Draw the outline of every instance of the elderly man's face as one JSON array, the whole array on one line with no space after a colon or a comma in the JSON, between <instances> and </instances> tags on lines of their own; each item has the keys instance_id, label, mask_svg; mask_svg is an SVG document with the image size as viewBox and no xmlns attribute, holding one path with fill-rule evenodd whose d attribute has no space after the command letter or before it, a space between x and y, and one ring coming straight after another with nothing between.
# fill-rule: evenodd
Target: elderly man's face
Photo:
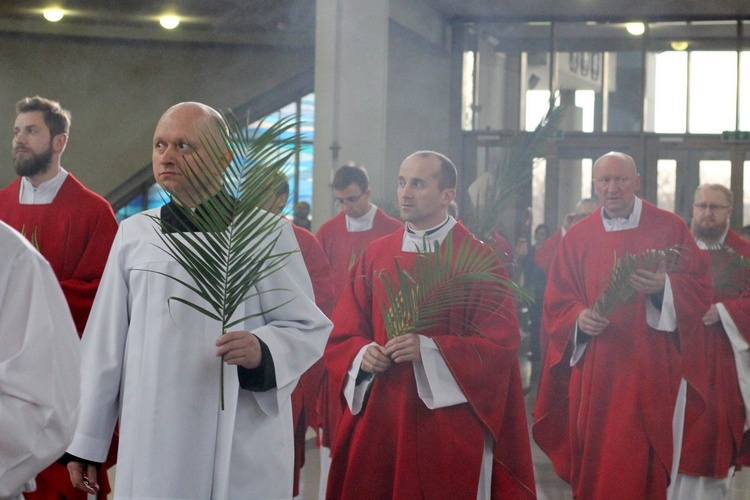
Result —
<instances>
[{"instance_id":1,"label":"elderly man's face","mask_svg":"<svg viewBox=\"0 0 750 500\"><path fill-rule=\"evenodd\" d=\"M732 209L724 193L715 189L707 188L703 188L696 192L694 200L693 211L693 218L691 224L691 230L696 237L706 241L718 241L728 226Z\"/></svg>"},{"instance_id":2,"label":"elderly man's face","mask_svg":"<svg viewBox=\"0 0 750 500\"><path fill-rule=\"evenodd\" d=\"M615 218L628 216L633 209L635 198L635 192L640 189L640 177L637 173L634 165L621 156L615 155L609 155L599 159L594 166L594 175L595 191L608 216Z\"/></svg>"},{"instance_id":3,"label":"elderly man's face","mask_svg":"<svg viewBox=\"0 0 750 500\"><path fill-rule=\"evenodd\" d=\"M216 166L203 146L201 138L203 131L209 130L212 118L199 107L190 104L186 104L171 109L164 114L157 124L153 140L152 163L154 176L159 185L176 198L187 205L194 206L206 197L206 192L215 193L220 185L221 170L209 171ZM194 184L204 182L208 187L197 190ZM193 175L193 184L186 176Z\"/></svg>"}]
</instances>

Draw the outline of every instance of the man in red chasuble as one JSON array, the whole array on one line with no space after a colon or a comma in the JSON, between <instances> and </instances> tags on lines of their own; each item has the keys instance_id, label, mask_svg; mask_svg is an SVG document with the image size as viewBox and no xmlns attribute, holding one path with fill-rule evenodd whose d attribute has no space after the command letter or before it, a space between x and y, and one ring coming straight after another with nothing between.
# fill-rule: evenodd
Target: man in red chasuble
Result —
<instances>
[{"instance_id":1,"label":"man in red chasuble","mask_svg":"<svg viewBox=\"0 0 750 500\"><path fill-rule=\"evenodd\" d=\"M676 476L682 432L691 423L684 412L686 393L706 394L705 378L699 360L681 355L688 350L699 351L702 346L702 318L710 303L712 291L708 267L685 223L675 215L660 209L636 196L641 181L632 157L612 151L597 160L593 169L595 191L603 207L570 228L557 250L550 269L544 303L542 332L548 339L534 414L533 437L551 459L557 474L571 484L575 499L627 498L665 499ZM652 269L640 268L620 288L634 291L628 300L604 316L594 311L594 305L609 277L616 257L637 256L648 250L662 250L677 247L679 254L669 266L663 261Z\"/></svg>"},{"instance_id":2,"label":"man in red chasuble","mask_svg":"<svg viewBox=\"0 0 750 500\"><path fill-rule=\"evenodd\" d=\"M86 188L70 173L61 166L60 159L67 143L71 120L69 112L56 102L37 96L20 100L16 106L17 115L14 127L12 144L14 168L19 177L0 192L0 219L26 236L51 265L63 291L79 335L83 332L117 228L117 223L111 207L102 197ZM28 499L65 498L86 498L85 494L72 488L66 467L54 463L38 475L36 492L27 494ZM106 496L108 486L106 478L101 492Z\"/></svg>"},{"instance_id":3,"label":"man in red chasuble","mask_svg":"<svg viewBox=\"0 0 750 500\"><path fill-rule=\"evenodd\" d=\"M424 151L412 154L399 167L398 205L405 227L370 244L352 270L334 312L334 329L324 355L332 383L347 406L334 444L327 494L329 499L438 498L535 498L535 490L517 353L520 339L513 298L507 289L497 297L477 296L471 305L446 307L444 322L421 331L388 338L381 308L385 300L378 272L394 273L397 265L408 270L421 250L447 244L449 234L454 248L467 241L472 251L497 262L496 273L504 273L495 254L446 212L455 195L457 173L454 164L441 154Z\"/></svg>"},{"instance_id":4,"label":"man in red chasuble","mask_svg":"<svg viewBox=\"0 0 750 500\"><path fill-rule=\"evenodd\" d=\"M676 499L732 498L732 477L737 464L750 458L750 435L747 431L750 426L750 314L749 268L741 265L741 256L750 260L750 243L729 227L734 195L727 187L717 184L706 184L699 187L695 193L691 229L699 248L710 256L714 289L712 300L702 319L705 334L705 349L704 364L709 383L709 392L702 401L688 393L687 412L694 412L700 416L693 425L685 428L679 472L676 487Z\"/></svg>"}]
</instances>

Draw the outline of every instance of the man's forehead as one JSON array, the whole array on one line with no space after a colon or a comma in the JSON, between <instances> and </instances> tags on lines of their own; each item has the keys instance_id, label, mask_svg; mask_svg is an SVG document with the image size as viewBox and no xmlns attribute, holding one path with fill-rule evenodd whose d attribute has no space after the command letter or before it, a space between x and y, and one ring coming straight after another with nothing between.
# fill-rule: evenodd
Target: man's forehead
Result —
<instances>
[{"instance_id":1,"label":"man's forehead","mask_svg":"<svg viewBox=\"0 0 750 500\"><path fill-rule=\"evenodd\" d=\"M334 193L338 193L343 194L354 192L359 192L361 188L357 185L358 184L353 182L347 186L342 190L337 189L335 188L333 189Z\"/></svg>"},{"instance_id":2,"label":"man's forehead","mask_svg":"<svg viewBox=\"0 0 750 500\"><path fill-rule=\"evenodd\" d=\"M439 170L439 165L430 157L422 157L414 156L406 159L401 165L399 169L399 179L406 178L426 180L429 178L437 177Z\"/></svg>"},{"instance_id":3,"label":"man's forehead","mask_svg":"<svg viewBox=\"0 0 750 500\"><path fill-rule=\"evenodd\" d=\"M23 112L18 114L15 121L15 125L33 125L37 124L44 125L43 115L41 111L30 111L28 112Z\"/></svg>"},{"instance_id":4,"label":"man's forehead","mask_svg":"<svg viewBox=\"0 0 750 500\"><path fill-rule=\"evenodd\" d=\"M719 190L710 187L706 187L699 190L695 193L695 199L703 199L710 198L715 199L719 198L724 201L728 201L726 194Z\"/></svg>"},{"instance_id":5,"label":"man's forehead","mask_svg":"<svg viewBox=\"0 0 750 500\"><path fill-rule=\"evenodd\" d=\"M155 136L177 140L194 141L200 131L201 123L197 120L176 119L178 118L166 116L158 124L155 131Z\"/></svg>"}]
</instances>

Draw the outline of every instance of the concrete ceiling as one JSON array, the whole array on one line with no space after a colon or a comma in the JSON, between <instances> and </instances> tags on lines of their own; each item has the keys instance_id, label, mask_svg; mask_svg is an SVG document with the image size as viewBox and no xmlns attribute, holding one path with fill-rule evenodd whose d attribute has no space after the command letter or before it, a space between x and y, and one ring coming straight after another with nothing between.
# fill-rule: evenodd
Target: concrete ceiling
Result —
<instances>
[{"instance_id":1,"label":"concrete ceiling","mask_svg":"<svg viewBox=\"0 0 750 500\"><path fill-rule=\"evenodd\" d=\"M32 33L46 35L68 35L104 38L121 38L222 43L259 44L279 46L312 46L314 42L316 0L59 0L0 0L0 34ZM657 21L683 20L750 19L750 0L734 0L708 1L702 0L649 0L645 1L599 0L413 0L429 5L443 16L447 22L567 21L621 22L634 20ZM62 22L50 23L41 18L42 9L54 4L61 5L67 14ZM180 28L170 31L162 29L157 22L159 15L168 12L176 13L183 19Z\"/></svg>"}]
</instances>

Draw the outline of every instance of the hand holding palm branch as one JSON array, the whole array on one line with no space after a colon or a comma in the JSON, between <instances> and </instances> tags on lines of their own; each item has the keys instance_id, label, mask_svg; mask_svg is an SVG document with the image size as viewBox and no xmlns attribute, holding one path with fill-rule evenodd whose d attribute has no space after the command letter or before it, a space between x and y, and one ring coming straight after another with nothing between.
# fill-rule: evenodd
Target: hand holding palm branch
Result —
<instances>
[{"instance_id":1,"label":"hand holding palm branch","mask_svg":"<svg viewBox=\"0 0 750 500\"><path fill-rule=\"evenodd\" d=\"M610 276L604 283L600 293L593 307L594 311L603 317L607 317L614 310L628 301L635 291L631 283L631 278L638 270L643 269L653 271L663 262L670 270L680 253L678 245L659 250L650 249L636 255L627 253L624 257L618 257L615 252L615 261Z\"/></svg>"},{"instance_id":2,"label":"hand holding palm branch","mask_svg":"<svg viewBox=\"0 0 750 500\"><path fill-rule=\"evenodd\" d=\"M380 303L388 339L411 333L417 333L446 323L447 313L452 308L495 311L507 296L524 293L516 284L504 277L501 264L493 253L478 246L468 237L455 249L450 232L443 245L435 244L434 250L420 252L409 270L404 269L396 262L396 275L383 271L376 273L385 294ZM464 325L468 330L456 334L476 333L474 325Z\"/></svg>"},{"instance_id":3,"label":"hand holding palm branch","mask_svg":"<svg viewBox=\"0 0 750 500\"><path fill-rule=\"evenodd\" d=\"M708 249L712 264L712 277L715 294L721 296L726 295L737 296L750 289L750 259L738 254L732 249L722 244L718 244Z\"/></svg>"}]
</instances>

